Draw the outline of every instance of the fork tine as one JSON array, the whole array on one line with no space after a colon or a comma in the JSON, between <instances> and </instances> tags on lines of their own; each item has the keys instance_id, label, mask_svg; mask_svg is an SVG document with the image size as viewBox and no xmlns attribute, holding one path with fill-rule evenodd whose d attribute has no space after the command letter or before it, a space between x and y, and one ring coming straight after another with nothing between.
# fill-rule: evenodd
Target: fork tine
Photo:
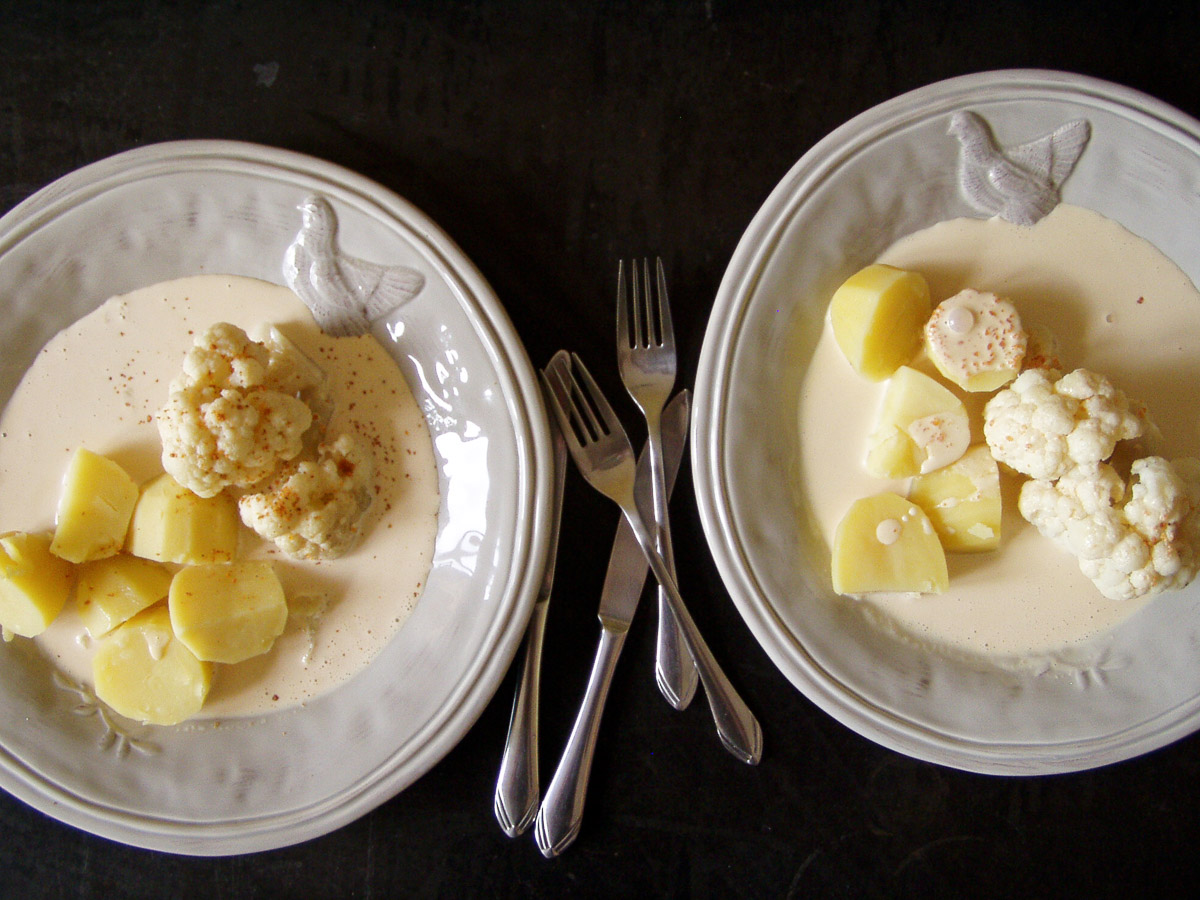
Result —
<instances>
[{"instance_id":1,"label":"fork tine","mask_svg":"<svg viewBox=\"0 0 1200 900\"><path fill-rule=\"evenodd\" d=\"M643 278L636 259L631 261L633 289L634 347L645 347L648 338L649 320L646 314L646 309L641 298L645 293L647 302L649 301L648 283Z\"/></svg>"},{"instance_id":2,"label":"fork tine","mask_svg":"<svg viewBox=\"0 0 1200 900\"><path fill-rule=\"evenodd\" d=\"M573 368L567 372L569 379L568 390L572 413L579 428L586 439L584 443L589 443L602 437L605 433L605 428L598 417L589 397L580 385Z\"/></svg>"},{"instance_id":3,"label":"fork tine","mask_svg":"<svg viewBox=\"0 0 1200 900\"><path fill-rule=\"evenodd\" d=\"M628 438L616 414L577 353L571 353L574 365L573 380L578 390L581 381L587 389L587 393L590 397L590 403L584 402L589 411L593 413L593 421L596 412L603 420L604 427L600 429L600 423L596 421L598 434L605 434L623 437L626 444L628 444Z\"/></svg>"},{"instance_id":4,"label":"fork tine","mask_svg":"<svg viewBox=\"0 0 1200 900\"><path fill-rule=\"evenodd\" d=\"M549 365L540 372L551 411L559 423L559 429L571 447L579 447L578 435L563 404L567 401L567 388L564 382L563 368L568 362L564 351L561 357L557 354Z\"/></svg>"},{"instance_id":5,"label":"fork tine","mask_svg":"<svg viewBox=\"0 0 1200 900\"><path fill-rule=\"evenodd\" d=\"M663 263L660 256L656 259L658 291L657 316L659 328L658 343L673 352L675 347L674 334Z\"/></svg>"},{"instance_id":6,"label":"fork tine","mask_svg":"<svg viewBox=\"0 0 1200 900\"><path fill-rule=\"evenodd\" d=\"M597 411L594 397L606 408L607 403L576 353L568 355L565 351L560 351L542 373L553 396L555 411L564 430L581 446L592 443L604 436L610 431L615 417L610 407ZM586 391L579 381L574 371L575 366L581 367L589 383Z\"/></svg>"},{"instance_id":7,"label":"fork tine","mask_svg":"<svg viewBox=\"0 0 1200 900\"><path fill-rule=\"evenodd\" d=\"M647 258L643 258L641 275L645 300L642 313L645 325L644 340L641 346L652 347L658 343L659 325L655 310L655 295L650 277L649 262Z\"/></svg>"},{"instance_id":8,"label":"fork tine","mask_svg":"<svg viewBox=\"0 0 1200 900\"><path fill-rule=\"evenodd\" d=\"M628 297L626 285L624 260L618 260L617 310L617 339L619 347L632 347L630 328L630 313L628 305ZM636 266L633 273L636 288Z\"/></svg>"}]
</instances>

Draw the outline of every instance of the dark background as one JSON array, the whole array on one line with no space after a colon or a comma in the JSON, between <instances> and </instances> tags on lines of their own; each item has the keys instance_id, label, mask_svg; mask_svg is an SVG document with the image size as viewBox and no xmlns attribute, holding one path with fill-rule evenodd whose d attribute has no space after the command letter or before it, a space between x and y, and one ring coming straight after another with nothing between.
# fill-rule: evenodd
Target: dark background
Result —
<instances>
[{"instance_id":1,"label":"dark background","mask_svg":"<svg viewBox=\"0 0 1200 900\"><path fill-rule=\"evenodd\" d=\"M0 211L74 168L128 148L182 138L234 138L305 152L355 169L407 198L437 221L476 263L505 305L537 366L563 345L597 361L612 359L615 264L623 254L661 254L666 262L682 359L680 384L692 383L712 298L739 237L764 198L799 156L833 128L878 102L945 77L996 68L1031 67L1073 70L1140 89L1194 115L1200 114L1200 21L1190 3L912 2L523 2L138 2L0 4ZM511 673L466 739L424 778L373 813L331 835L295 847L233 859L190 859L137 850L82 834L0 794L0 897L746 897L1120 897L1183 893L1200 873L1200 741L1190 738L1139 759L1090 772L1043 778L984 778L910 760L862 739L820 711L791 687L756 644L720 585L688 490L672 507L682 581L703 632L764 726L767 749L757 770L737 763L718 745L702 699L682 715L669 710L654 689L652 616L635 622L609 701L581 836L561 859L543 860L530 838L507 840L492 819L492 792L514 687ZM617 512L572 473L555 605L551 609L542 727L544 779L556 760L584 683L597 631L594 608ZM592 363L617 397L615 367Z\"/></svg>"}]
</instances>

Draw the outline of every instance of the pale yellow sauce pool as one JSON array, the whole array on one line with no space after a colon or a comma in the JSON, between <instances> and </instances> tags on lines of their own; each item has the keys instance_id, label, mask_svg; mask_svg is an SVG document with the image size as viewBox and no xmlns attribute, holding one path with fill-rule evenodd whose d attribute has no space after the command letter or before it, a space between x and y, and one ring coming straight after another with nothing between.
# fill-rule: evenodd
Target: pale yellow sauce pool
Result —
<instances>
[{"instance_id":1,"label":"pale yellow sauce pool","mask_svg":"<svg viewBox=\"0 0 1200 900\"><path fill-rule=\"evenodd\" d=\"M271 558L294 608L287 629L269 654L233 666L217 666L213 687L200 717L217 718L254 715L303 703L360 672L398 631L416 605L431 564L437 522L438 484L431 440L424 417L393 359L374 338L332 339L319 332L303 304L288 289L257 280L224 276L199 276L156 285L112 299L56 336L39 354L0 417L0 531L52 529L60 483L68 458L79 445L117 460L139 484L161 472L159 436L153 420L194 336L220 320L235 323L252 335L263 323L274 323L331 376L337 405L329 433L354 429L373 446L376 462L376 494L360 545L338 561L292 561L245 529L241 553ZM71 604L36 643L72 680L91 683L90 643ZM313 619L301 611L313 605L305 598L316 598L325 611Z\"/></svg>"},{"instance_id":2,"label":"pale yellow sauce pool","mask_svg":"<svg viewBox=\"0 0 1200 900\"><path fill-rule=\"evenodd\" d=\"M1142 401L1165 435L1164 456L1200 455L1200 398L1192 386L1200 382L1200 294L1184 273L1153 246L1095 212L1063 204L1034 227L1017 227L1000 220L950 220L902 239L886 251L878 261L921 272L928 279L934 304L968 287L993 292L1013 300L1026 327L1041 323L1056 334L1065 370L1084 366L1107 375L1133 399ZM1016 511L1016 477L1005 481L1005 514L1001 549L993 553L949 555L950 590L941 595L871 595L866 601L906 634L959 650L990 655L1024 655L1082 642L1118 624L1142 605L1106 600L1068 557L1039 535ZM883 388L856 375L836 346L827 322L802 385L799 418L803 489L819 531L831 544L835 526L854 499L888 489L905 493L906 483L872 479L860 464ZM979 415L973 416L973 441L983 441ZM1169 593L1153 602L1171 602Z\"/></svg>"}]
</instances>

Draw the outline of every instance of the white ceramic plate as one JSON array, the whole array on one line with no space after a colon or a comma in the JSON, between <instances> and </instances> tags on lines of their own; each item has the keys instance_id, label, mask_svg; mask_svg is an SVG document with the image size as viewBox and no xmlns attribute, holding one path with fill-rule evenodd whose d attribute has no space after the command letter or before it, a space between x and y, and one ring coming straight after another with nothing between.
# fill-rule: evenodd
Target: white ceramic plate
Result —
<instances>
[{"instance_id":1,"label":"white ceramic plate","mask_svg":"<svg viewBox=\"0 0 1200 900\"><path fill-rule=\"evenodd\" d=\"M112 295L163 280L200 273L230 273L281 283L284 252L300 228L299 203L314 192L330 199L338 216L340 247L361 259L410 265L426 275L422 293L377 328L395 357L430 423L442 497L433 565L417 608L401 631L362 674L305 707L211 727L134 728L129 739L114 739L98 716L77 715L78 697L56 686L51 668L27 640L0 646L0 786L42 812L101 836L143 847L196 855L243 853L282 846L324 834L380 805L427 771L459 741L493 694L523 634L545 559L551 461L547 422L534 372L497 298L466 257L433 222L396 195L339 167L284 151L231 142L179 142L146 147L90 165L51 184L0 219L0 402L6 401L39 347L53 334Z\"/></svg>"},{"instance_id":2,"label":"white ceramic plate","mask_svg":"<svg viewBox=\"0 0 1200 900\"><path fill-rule=\"evenodd\" d=\"M869 626L834 596L828 581L828 551L804 525L804 498L798 488L798 386L823 324L827 300L839 283L903 236L949 218L978 215L958 192L958 143L946 133L951 114L964 108L984 116L1003 145L1031 139L1080 116L1091 122L1092 138L1063 191L1063 201L1094 209L1154 244L1200 282L1200 124L1142 94L1087 78L1041 71L1002 71L952 79L904 95L857 116L806 153L775 189L747 229L722 281L700 359L692 445L696 488L703 524L723 579L753 633L783 673L818 706L871 740L913 756L966 770L1007 774L1060 772L1094 767L1143 753L1192 732L1200 723L1200 670L1194 650L1200 642L1200 584L1153 605L1101 639L1058 658L1040 676L959 662L906 645Z\"/></svg>"}]
</instances>

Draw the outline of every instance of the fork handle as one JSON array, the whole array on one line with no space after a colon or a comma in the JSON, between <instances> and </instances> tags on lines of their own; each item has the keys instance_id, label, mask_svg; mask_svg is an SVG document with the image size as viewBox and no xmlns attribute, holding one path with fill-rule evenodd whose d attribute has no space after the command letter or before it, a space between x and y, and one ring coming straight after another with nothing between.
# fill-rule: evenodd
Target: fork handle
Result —
<instances>
[{"instance_id":1,"label":"fork handle","mask_svg":"<svg viewBox=\"0 0 1200 900\"><path fill-rule=\"evenodd\" d=\"M762 730L757 720L733 687L716 661L685 606L676 582L667 568L666 562L658 552L631 497L621 507L658 581L664 589L688 649L694 659L700 680L705 689L718 734L727 750L746 763L754 765L760 761L762 750Z\"/></svg>"},{"instance_id":2,"label":"fork handle","mask_svg":"<svg viewBox=\"0 0 1200 900\"><path fill-rule=\"evenodd\" d=\"M615 667L623 646L626 632L604 627L602 631L584 697L561 759L538 810L534 832L537 845L545 857L552 858L563 852L577 837L581 825L588 781L599 727Z\"/></svg>"},{"instance_id":3,"label":"fork handle","mask_svg":"<svg viewBox=\"0 0 1200 900\"><path fill-rule=\"evenodd\" d=\"M494 797L494 813L503 831L510 837L516 837L528 829L536 814L539 796L538 739L538 716L541 658L548 607L548 601L536 602L526 633L524 660L512 711Z\"/></svg>"}]
</instances>

